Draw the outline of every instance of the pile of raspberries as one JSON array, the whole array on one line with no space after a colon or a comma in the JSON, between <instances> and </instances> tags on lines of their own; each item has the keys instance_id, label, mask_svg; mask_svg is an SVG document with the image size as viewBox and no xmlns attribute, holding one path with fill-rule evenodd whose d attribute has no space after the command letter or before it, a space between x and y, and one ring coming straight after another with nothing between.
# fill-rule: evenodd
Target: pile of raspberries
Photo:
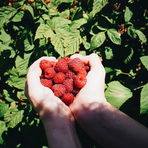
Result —
<instances>
[{"instance_id":1,"label":"pile of raspberries","mask_svg":"<svg viewBox=\"0 0 148 148\"><path fill-rule=\"evenodd\" d=\"M66 105L70 105L73 101L75 96L77 95L81 88L85 85L87 81L86 76L90 68L89 64L86 64L83 62L78 58L71 59L67 57L62 57L64 58L60 59L56 62L46 60L42 60L40 63L40 67L42 71L42 73L40 77L41 84L46 87L50 88L54 93L54 95L60 98Z\"/></svg>"}]
</instances>

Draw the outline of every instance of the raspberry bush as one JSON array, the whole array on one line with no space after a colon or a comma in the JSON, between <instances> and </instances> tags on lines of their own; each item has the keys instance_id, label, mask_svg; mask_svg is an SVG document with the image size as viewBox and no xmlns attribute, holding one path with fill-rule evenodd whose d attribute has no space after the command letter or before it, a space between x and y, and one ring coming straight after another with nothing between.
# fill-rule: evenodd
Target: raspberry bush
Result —
<instances>
[{"instance_id":1,"label":"raspberry bush","mask_svg":"<svg viewBox=\"0 0 148 148\"><path fill-rule=\"evenodd\" d=\"M70 64L69 58L62 59L75 53L79 53L86 55L94 52L102 57L106 72L106 97L109 102L117 108L121 110L143 124L148 127L148 85L147 81L148 69L147 36L147 23L148 17L147 4L147 0L86 0L1 0L0 3L0 89L0 147L5 148L29 148L27 147L43 148L47 148L47 143L42 125L39 118L34 111L30 102L24 94L25 79L28 68L34 61L43 56L54 56L60 59L58 63L43 61L40 65L42 69L45 69L45 73L41 77L41 83L50 88L54 87L54 91L68 104L73 100L75 95L79 92L80 86L80 81L85 83L86 79L80 75L86 75L89 68L86 64L85 69L79 71L79 67L75 67L72 63L80 63L78 59ZM82 140L82 144L86 147L99 147L92 140ZM57 87L61 89L60 93L56 91ZM80 132L80 138L86 135ZM67 64L69 61L69 67ZM33 137L31 140L29 137Z\"/></svg>"}]
</instances>

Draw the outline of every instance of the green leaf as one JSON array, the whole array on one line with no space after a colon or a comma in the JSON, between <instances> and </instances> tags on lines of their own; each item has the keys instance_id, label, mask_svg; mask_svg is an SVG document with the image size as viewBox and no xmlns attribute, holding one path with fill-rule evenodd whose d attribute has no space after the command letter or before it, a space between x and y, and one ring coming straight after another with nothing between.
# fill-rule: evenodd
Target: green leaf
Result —
<instances>
[{"instance_id":1,"label":"green leaf","mask_svg":"<svg viewBox=\"0 0 148 148\"><path fill-rule=\"evenodd\" d=\"M128 8L130 7L126 7L125 9L124 18L125 22L129 22L131 19L133 15L133 12Z\"/></svg>"},{"instance_id":2,"label":"green leaf","mask_svg":"<svg viewBox=\"0 0 148 148\"><path fill-rule=\"evenodd\" d=\"M52 30L49 25L45 24L41 24L37 29L35 36L35 41L37 39L44 38L48 38L53 36L54 34Z\"/></svg>"},{"instance_id":3,"label":"green leaf","mask_svg":"<svg viewBox=\"0 0 148 148\"><path fill-rule=\"evenodd\" d=\"M114 29L110 29L106 31L108 32L107 33L109 38L114 44L121 45L121 38L119 33Z\"/></svg>"},{"instance_id":4,"label":"green leaf","mask_svg":"<svg viewBox=\"0 0 148 148\"><path fill-rule=\"evenodd\" d=\"M21 122L23 118L23 115L24 111L23 110L19 110L16 108L11 108L5 113L4 117L5 123L6 121L9 128L15 128L13 127L17 126L17 124Z\"/></svg>"},{"instance_id":5,"label":"green leaf","mask_svg":"<svg viewBox=\"0 0 148 148\"><path fill-rule=\"evenodd\" d=\"M25 5L27 4L23 5L23 7L24 9L29 11L33 18L34 18L34 11L32 7L30 6L32 5Z\"/></svg>"},{"instance_id":6,"label":"green leaf","mask_svg":"<svg viewBox=\"0 0 148 148\"><path fill-rule=\"evenodd\" d=\"M118 81L113 81L109 83L107 89L105 93L107 101L113 105L115 107L119 109L128 99L132 97L132 93L131 90L124 86Z\"/></svg>"},{"instance_id":7,"label":"green leaf","mask_svg":"<svg viewBox=\"0 0 148 148\"><path fill-rule=\"evenodd\" d=\"M141 57L140 58L140 59L142 63L148 71L148 56L143 56Z\"/></svg>"},{"instance_id":8,"label":"green leaf","mask_svg":"<svg viewBox=\"0 0 148 148\"><path fill-rule=\"evenodd\" d=\"M4 115L7 111L9 107L9 105L3 102L0 102L0 117L3 117Z\"/></svg>"},{"instance_id":9,"label":"green leaf","mask_svg":"<svg viewBox=\"0 0 148 148\"><path fill-rule=\"evenodd\" d=\"M72 22L70 25L70 26L72 30L75 29L79 28L83 25L87 23L87 20L83 18L73 21Z\"/></svg>"},{"instance_id":10,"label":"green leaf","mask_svg":"<svg viewBox=\"0 0 148 148\"><path fill-rule=\"evenodd\" d=\"M17 10L15 8L11 7L1 7L0 10L0 28L2 28L4 24L5 24L9 23L11 18L17 13Z\"/></svg>"},{"instance_id":11,"label":"green leaf","mask_svg":"<svg viewBox=\"0 0 148 148\"><path fill-rule=\"evenodd\" d=\"M4 89L3 91L4 97L5 100L9 102L14 102L14 101L11 97L9 92L8 91Z\"/></svg>"},{"instance_id":12,"label":"green leaf","mask_svg":"<svg viewBox=\"0 0 148 148\"><path fill-rule=\"evenodd\" d=\"M69 17L70 15L70 11L68 9L60 13L60 17L65 18ZM51 10L52 10L52 9L51 8Z\"/></svg>"},{"instance_id":13,"label":"green leaf","mask_svg":"<svg viewBox=\"0 0 148 148\"><path fill-rule=\"evenodd\" d=\"M136 39L137 35L136 33L136 29L132 26L130 26L129 28L128 26L128 31L127 32L130 37L134 39Z\"/></svg>"},{"instance_id":14,"label":"green leaf","mask_svg":"<svg viewBox=\"0 0 148 148\"><path fill-rule=\"evenodd\" d=\"M0 31L0 41L2 41L4 46L10 45L9 44L11 40L11 36L8 34L6 32L3 27Z\"/></svg>"},{"instance_id":15,"label":"green leaf","mask_svg":"<svg viewBox=\"0 0 148 148\"><path fill-rule=\"evenodd\" d=\"M0 121L0 144L3 144L4 141L2 137L3 132L7 131L6 123L4 121Z\"/></svg>"},{"instance_id":16,"label":"green leaf","mask_svg":"<svg viewBox=\"0 0 148 148\"><path fill-rule=\"evenodd\" d=\"M109 47L105 47L105 55L107 60L111 60L113 57L114 56L113 53L112 49Z\"/></svg>"},{"instance_id":17,"label":"green leaf","mask_svg":"<svg viewBox=\"0 0 148 148\"><path fill-rule=\"evenodd\" d=\"M93 8L91 12L90 13L91 16L92 14L93 18L96 14L97 13L101 11L108 3L108 0L94 0L93 3Z\"/></svg>"},{"instance_id":18,"label":"green leaf","mask_svg":"<svg viewBox=\"0 0 148 148\"><path fill-rule=\"evenodd\" d=\"M19 89L24 90L26 78L24 77L20 77L18 76L17 71L14 75L10 75L10 76L6 82L6 83L12 87L14 87Z\"/></svg>"},{"instance_id":19,"label":"green leaf","mask_svg":"<svg viewBox=\"0 0 148 148\"><path fill-rule=\"evenodd\" d=\"M103 44L106 39L105 32L99 32L99 33L95 35L91 38L90 49L94 49L99 47Z\"/></svg>"},{"instance_id":20,"label":"green leaf","mask_svg":"<svg viewBox=\"0 0 148 148\"><path fill-rule=\"evenodd\" d=\"M143 88L141 92L140 105L140 113L143 114L147 114L148 112L148 82Z\"/></svg>"},{"instance_id":21,"label":"green leaf","mask_svg":"<svg viewBox=\"0 0 148 148\"><path fill-rule=\"evenodd\" d=\"M23 76L26 75L27 71L30 58L30 55L32 54L24 54L24 57L23 58L19 56L16 57L15 64L16 69L19 75L19 76Z\"/></svg>"},{"instance_id":22,"label":"green leaf","mask_svg":"<svg viewBox=\"0 0 148 148\"><path fill-rule=\"evenodd\" d=\"M137 34L139 38L142 43L146 43L147 41L147 40L146 36L143 34L144 33L139 30L136 30L136 34Z\"/></svg>"},{"instance_id":23,"label":"green leaf","mask_svg":"<svg viewBox=\"0 0 148 148\"><path fill-rule=\"evenodd\" d=\"M14 22L18 22L22 21L23 18L25 13L23 12L25 11L20 11L17 13L16 14L13 18L12 21Z\"/></svg>"},{"instance_id":24,"label":"green leaf","mask_svg":"<svg viewBox=\"0 0 148 148\"><path fill-rule=\"evenodd\" d=\"M134 54L134 50L131 48L132 49L128 49L128 53L129 52L127 57L125 58L124 63L127 64L132 60Z\"/></svg>"}]
</instances>

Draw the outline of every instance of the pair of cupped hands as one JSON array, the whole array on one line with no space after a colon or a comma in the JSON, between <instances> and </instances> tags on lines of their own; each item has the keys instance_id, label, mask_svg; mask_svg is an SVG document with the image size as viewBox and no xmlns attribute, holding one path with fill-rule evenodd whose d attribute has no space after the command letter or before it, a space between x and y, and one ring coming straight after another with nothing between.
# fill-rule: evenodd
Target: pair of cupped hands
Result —
<instances>
[{"instance_id":1,"label":"pair of cupped hands","mask_svg":"<svg viewBox=\"0 0 148 148\"><path fill-rule=\"evenodd\" d=\"M30 99L35 109L38 113L41 118L45 119L48 117L53 116L57 117L60 116L65 116L69 118L74 117L82 108L86 106L86 107L93 103L95 103L106 102L105 95L104 96L105 80L105 71L100 59L98 55L94 54L91 54L87 56L83 56L79 54L75 54L70 57L72 59L77 57L81 59L84 63L89 63L90 67L90 70L87 75L87 82L86 84L80 91L76 96L73 103L69 106L65 105L59 98L55 96L52 90L48 88L43 86L40 82L40 76L42 72L39 65L41 60L46 59L44 60L55 61L56 63L57 59L54 57L42 57L33 63L30 67L27 76L26 93L27 95Z\"/></svg>"}]
</instances>

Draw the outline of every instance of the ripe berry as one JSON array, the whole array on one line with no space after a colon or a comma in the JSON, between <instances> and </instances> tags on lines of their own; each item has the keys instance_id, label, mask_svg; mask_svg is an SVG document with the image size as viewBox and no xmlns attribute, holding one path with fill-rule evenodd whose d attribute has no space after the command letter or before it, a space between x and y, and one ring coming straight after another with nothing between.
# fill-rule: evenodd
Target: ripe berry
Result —
<instances>
[{"instance_id":1,"label":"ripe berry","mask_svg":"<svg viewBox=\"0 0 148 148\"><path fill-rule=\"evenodd\" d=\"M80 88L81 88L85 85L87 80L85 79L87 78L81 75L78 75L74 77L74 83L75 87Z\"/></svg>"},{"instance_id":2,"label":"ripe berry","mask_svg":"<svg viewBox=\"0 0 148 148\"><path fill-rule=\"evenodd\" d=\"M83 62L78 58L75 58L71 60L68 64L69 68L75 72L77 72L81 70L84 66Z\"/></svg>"},{"instance_id":3,"label":"ripe berry","mask_svg":"<svg viewBox=\"0 0 148 148\"><path fill-rule=\"evenodd\" d=\"M65 79L65 74L61 72L57 72L59 73L56 73L53 79L54 83L63 83Z\"/></svg>"},{"instance_id":4,"label":"ripe berry","mask_svg":"<svg viewBox=\"0 0 148 148\"><path fill-rule=\"evenodd\" d=\"M69 70L68 71L66 74L66 78L70 78L70 79L74 77L75 73Z\"/></svg>"},{"instance_id":5,"label":"ripe berry","mask_svg":"<svg viewBox=\"0 0 148 148\"><path fill-rule=\"evenodd\" d=\"M43 71L44 70L51 67L51 65L50 61L46 60L42 60L40 63L40 67Z\"/></svg>"},{"instance_id":6,"label":"ripe berry","mask_svg":"<svg viewBox=\"0 0 148 148\"><path fill-rule=\"evenodd\" d=\"M72 92L73 88L73 79L66 79L63 84L64 84L65 87L67 92Z\"/></svg>"},{"instance_id":7,"label":"ripe berry","mask_svg":"<svg viewBox=\"0 0 148 148\"><path fill-rule=\"evenodd\" d=\"M87 73L88 72L84 69L86 68L82 68L78 73L78 75L82 75L82 76L86 77Z\"/></svg>"},{"instance_id":8,"label":"ripe berry","mask_svg":"<svg viewBox=\"0 0 148 148\"><path fill-rule=\"evenodd\" d=\"M68 70L68 66L67 62L63 59L59 59L55 66L55 70L58 72L67 72Z\"/></svg>"},{"instance_id":9,"label":"ripe berry","mask_svg":"<svg viewBox=\"0 0 148 148\"><path fill-rule=\"evenodd\" d=\"M40 81L43 86L50 88L52 87L52 80L45 79L41 79Z\"/></svg>"},{"instance_id":10,"label":"ripe berry","mask_svg":"<svg viewBox=\"0 0 148 148\"><path fill-rule=\"evenodd\" d=\"M45 78L50 79L54 77L56 73L54 69L55 68L50 67L52 68L49 68L45 69L45 73L44 74Z\"/></svg>"},{"instance_id":11,"label":"ripe berry","mask_svg":"<svg viewBox=\"0 0 148 148\"><path fill-rule=\"evenodd\" d=\"M70 105L73 101L74 99L74 95L71 93L67 93L63 95L62 100L66 105Z\"/></svg>"},{"instance_id":12,"label":"ripe berry","mask_svg":"<svg viewBox=\"0 0 148 148\"><path fill-rule=\"evenodd\" d=\"M58 97L62 97L65 93L66 89L64 85L62 84L56 84L54 85L53 85L52 89L54 93L54 95Z\"/></svg>"}]
</instances>

